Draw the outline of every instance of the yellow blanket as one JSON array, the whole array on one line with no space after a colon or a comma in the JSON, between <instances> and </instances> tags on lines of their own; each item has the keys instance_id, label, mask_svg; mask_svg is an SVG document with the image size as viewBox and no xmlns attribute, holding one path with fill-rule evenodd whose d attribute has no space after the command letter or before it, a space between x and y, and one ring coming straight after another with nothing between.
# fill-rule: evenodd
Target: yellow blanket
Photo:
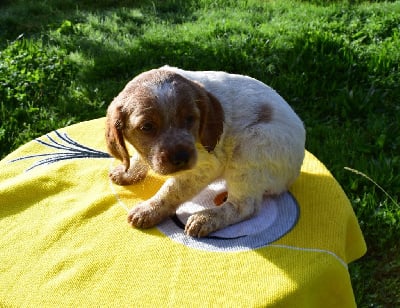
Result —
<instances>
[{"instance_id":1,"label":"yellow blanket","mask_svg":"<svg viewBox=\"0 0 400 308\"><path fill-rule=\"evenodd\" d=\"M110 183L107 173L117 162L106 154L104 138L104 118L63 128L28 143L6 157L0 163L0 307L266 307L351 307L355 305L347 264L363 255L367 249L350 204L341 188L326 168L311 154L307 152L301 175L289 193L269 202L253 221L215 234L209 238L198 240L184 236L181 228L187 213L203 206L211 206L224 190L224 183L215 183L196 198L183 206L175 217L150 230L138 230L130 227L126 221L127 210L138 202L151 196L162 183L162 179L154 175L139 184L121 188Z\"/></svg>"}]
</instances>

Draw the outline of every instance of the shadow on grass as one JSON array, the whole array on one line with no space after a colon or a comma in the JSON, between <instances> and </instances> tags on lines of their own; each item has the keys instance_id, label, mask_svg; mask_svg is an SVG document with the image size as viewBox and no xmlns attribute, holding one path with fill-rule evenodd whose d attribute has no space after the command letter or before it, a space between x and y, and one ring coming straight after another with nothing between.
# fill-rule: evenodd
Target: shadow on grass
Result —
<instances>
[{"instance_id":1,"label":"shadow on grass","mask_svg":"<svg viewBox=\"0 0 400 308\"><path fill-rule=\"evenodd\" d=\"M0 31L0 36L7 41L14 41L19 35L23 34L27 37L35 36L45 29L59 27L65 20L80 21L86 15L92 13L99 13L106 14L117 9L128 8L137 9L143 11L145 18L148 12L162 20L167 20L172 23L179 23L192 18L192 13L198 6L196 1L189 1L179 0L158 2L142 0L124 0L120 1L110 0L103 0L94 2L86 0L82 1L71 0L61 1L57 0L41 1L27 0L29 1L20 0L14 1L6 0L0 2L0 8L2 8L0 15L0 22L3 26Z\"/></svg>"}]
</instances>

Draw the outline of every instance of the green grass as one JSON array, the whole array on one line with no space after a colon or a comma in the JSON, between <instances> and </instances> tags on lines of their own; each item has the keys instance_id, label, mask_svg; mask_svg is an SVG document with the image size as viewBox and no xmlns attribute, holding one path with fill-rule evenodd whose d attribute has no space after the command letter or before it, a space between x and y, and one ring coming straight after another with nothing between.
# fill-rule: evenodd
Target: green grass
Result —
<instances>
[{"instance_id":1,"label":"green grass","mask_svg":"<svg viewBox=\"0 0 400 308\"><path fill-rule=\"evenodd\" d=\"M400 307L400 208L399 204L400 186L400 2L334 1L213 1L209 0L131 1L57 1L13 0L0 3L0 158L23 143L56 128L80 121L103 116L110 101L133 76L144 70L167 64L195 70L221 70L249 75L262 80L277 89L297 111L307 126L307 148L326 164L341 184L351 201L358 218L369 248L367 255L350 266L354 290L359 307ZM344 169L350 167L366 174L384 189L386 193L365 177Z\"/></svg>"}]
</instances>

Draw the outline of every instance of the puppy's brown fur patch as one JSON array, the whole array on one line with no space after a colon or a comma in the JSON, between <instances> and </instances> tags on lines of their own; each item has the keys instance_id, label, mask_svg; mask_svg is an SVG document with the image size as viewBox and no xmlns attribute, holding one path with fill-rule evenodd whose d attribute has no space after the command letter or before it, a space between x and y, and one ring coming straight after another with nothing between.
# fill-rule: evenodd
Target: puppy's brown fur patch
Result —
<instances>
[{"instance_id":1,"label":"puppy's brown fur patch","mask_svg":"<svg viewBox=\"0 0 400 308\"><path fill-rule=\"evenodd\" d=\"M269 105L265 104L261 105L260 105L257 111L257 116L256 123L254 124L264 123L268 123L272 121L273 114L273 110L272 109Z\"/></svg>"}]
</instances>

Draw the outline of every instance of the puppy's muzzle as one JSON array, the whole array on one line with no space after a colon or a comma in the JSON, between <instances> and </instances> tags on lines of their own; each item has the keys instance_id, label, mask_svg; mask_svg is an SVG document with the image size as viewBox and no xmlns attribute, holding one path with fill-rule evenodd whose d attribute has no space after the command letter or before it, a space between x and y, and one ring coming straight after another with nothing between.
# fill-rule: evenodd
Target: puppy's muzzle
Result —
<instances>
[{"instance_id":1,"label":"puppy's muzzle","mask_svg":"<svg viewBox=\"0 0 400 308\"><path fill-rule=\"evenodd\" d=\"M154 147L151 156L151 168L157 173L164 175L172 174L176 172L193 168L197 161L197 151L195 145L195 141L192 135L185 133L179 134L165 134L164 138L162 138L162 142L158 143L158 146Z\"/></svg>"},{"instance_id":2,"label":"puppy's muzzle","mask_svg":"<svg viewBox=\"0 0 400 308\"><path fill-rule=\"evenodd\" d=\"M169 159L170 163L174 166L178 168L184 168L190 162L191 154L186 150L180 150L172 154L171 157Z\"/></svg>"},{"instance_id":3,"label":"puppy's muzzle","mask_svg":"<svg viewBox=\"0 0 400 308\"><path fill-rule=\"evenodd\" d=\"M189 169L193 167L196 162L197 158L197 154L195 149L193 145L185 144L179 144L177 145L170 145L161 152L160 158L161 158L158 172L164 174L169 174L180 171Z\"/></svg>"}]
</instances>

